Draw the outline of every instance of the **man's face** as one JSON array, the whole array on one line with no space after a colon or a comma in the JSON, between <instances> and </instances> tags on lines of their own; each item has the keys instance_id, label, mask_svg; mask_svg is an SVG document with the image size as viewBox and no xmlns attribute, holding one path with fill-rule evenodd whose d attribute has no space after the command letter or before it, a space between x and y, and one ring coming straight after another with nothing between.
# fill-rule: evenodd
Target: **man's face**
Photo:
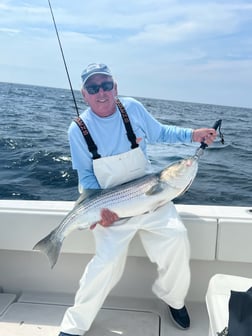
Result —
<instances>
[{"instance_id":1,"label":"man's face","mask_svg":"<svg viewBox=\"0 0 252 336\"><path fill-rule=\"evenodd\" d=\"M97 74L90 77L85 84L85 86L82 90L82 92L84 99L88 104L91 108L94 113L101 117L106 117L114 113L116 109L115 97L117 96L117 86L112 77L105 75ZM102 85L102 87L98 86Z\"/></svg>"}]
</instances>

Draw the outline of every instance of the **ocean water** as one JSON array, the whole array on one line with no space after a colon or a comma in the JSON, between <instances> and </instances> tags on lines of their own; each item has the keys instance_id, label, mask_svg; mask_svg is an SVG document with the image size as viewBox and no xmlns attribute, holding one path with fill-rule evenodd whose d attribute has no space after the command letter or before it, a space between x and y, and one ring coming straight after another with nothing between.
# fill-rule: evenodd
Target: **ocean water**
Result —
<instances>
[{"instance_id":1,"label":"ocean water","mask_svg":"<svg viewBox=\"0 0 252 336\"><path fill-rule=\"evenodd\" d=\"M51 200L76 200L78 196L77 187L77 175L71 166L71 160L67 136L67 130L72 120L76 115L76 111L70 90L15 84L0 82L0 199ZM225 145L220 144L220 139L212 146L206 149L200 160L198 173L190 189L182 196L174 200L174 203L189 204L247 206L252 206L252 109L204 104L142 98L138 98L153 115L162 123L195 128L212 126L216 120L222 119L222 130L225 140ZM175 160L194 154L198 144L176 145L159 144L148 146L148 152L155 171L159 170L168 165ZM80 113L85 107L81 95L77 90L75 94Z\"/></svg>"}]
</instances>

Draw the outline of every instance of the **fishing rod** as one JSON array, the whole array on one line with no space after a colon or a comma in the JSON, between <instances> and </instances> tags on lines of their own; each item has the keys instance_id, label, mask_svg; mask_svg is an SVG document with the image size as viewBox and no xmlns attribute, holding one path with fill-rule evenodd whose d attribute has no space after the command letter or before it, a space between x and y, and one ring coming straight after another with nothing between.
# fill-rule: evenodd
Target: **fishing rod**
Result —
<instances>
[{"instance_id":1,"label":"fishing rod","mask_svg":"<svg viewBox=\"0 0 252 336\"><path fill-rule=\"evenodd\" d=\"M48 0L48 2L52 18L54 25L55 30L57 37L58 42L60 49L64 64L65 69L67 74L68 80L70 87L73 99L75 106L76 111L78 116L79 116L79 112L76 100L72 86L72 85L68 69L65 58L62 46L59 35L56 23L53 12L52 7L50 1L51 0Z\"/></svg>"}]
</instances>

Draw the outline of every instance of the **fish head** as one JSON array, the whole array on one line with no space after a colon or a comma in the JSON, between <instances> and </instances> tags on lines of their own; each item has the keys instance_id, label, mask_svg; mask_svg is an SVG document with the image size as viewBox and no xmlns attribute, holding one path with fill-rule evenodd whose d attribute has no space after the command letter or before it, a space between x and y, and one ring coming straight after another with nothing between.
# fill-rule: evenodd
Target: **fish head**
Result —
<instances>
[{"instance_id":1,"label":"fish head","mask_svg":"<svg viewBox=\"0 0 252 336\"><path fill-rule=\"evenodd\" d=\"M173 163L162 171L160 175L160 180L163 182L167 183L168 185L178 189L181 189L181 192L186 189L188 188L194 179L197 173L198 167L198 162L197 158L193 157L188 157L188 158L177 161Z\"/></svg>"}]
</instances>

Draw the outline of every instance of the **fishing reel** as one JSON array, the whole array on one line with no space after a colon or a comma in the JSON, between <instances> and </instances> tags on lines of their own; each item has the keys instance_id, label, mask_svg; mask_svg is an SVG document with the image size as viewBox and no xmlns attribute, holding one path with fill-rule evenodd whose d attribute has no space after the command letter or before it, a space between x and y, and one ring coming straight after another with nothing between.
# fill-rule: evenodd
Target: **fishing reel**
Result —
<instances>
[{"instance_id":1,"label":"fishing reel","mask_svg":"<svg viewBox=\"0 0 252 336\"><path fill-rule=\"evenodd\" d=\"M221 133L221 129L222 119L218 119L220 120L217 120L214 124L212 128L216 130L216 131L219 130L219 136L221 140L221 143L224 144L224 136L222 132ZM209 146L206 143L202 142L201 141L201 145L200 148L204 149Z\"/></svg>"},{"instance_id":2,"label":"fishing reel","mask_svg":"<svg viewBox=\"0 0 252 336\"><path fill-rule=\"evenodd\" d=\"M221 129L222 119L218 119L220 120L217 120L214 124L212 128L216 130L217 131L218 129L220 140L221 138L221 142L224 146L224 136L222 132L221 133ZM199 158L199 157L204 154L203 153L205 148L209 146L204 142L201 142L201 144L199 148L198 148L196 152L195 157Z\"/></svg>"}]
</instances>

